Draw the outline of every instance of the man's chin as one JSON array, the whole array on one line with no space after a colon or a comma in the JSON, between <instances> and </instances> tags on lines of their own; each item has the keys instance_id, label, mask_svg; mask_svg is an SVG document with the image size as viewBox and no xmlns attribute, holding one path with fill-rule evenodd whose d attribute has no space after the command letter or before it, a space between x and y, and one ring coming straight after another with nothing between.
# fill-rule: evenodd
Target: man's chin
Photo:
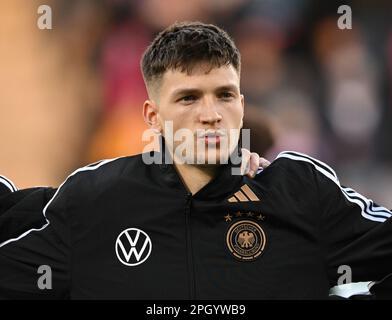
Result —
<instances>
[{"instance_id":1,"label":"man's chin","mask_svg":"<svg viewBox=\"0 0 392 320\"><path fill-rule=\"evenodd\" d=\"M217 147L218 148L206 148L202 152L195 150L192 152L184 152L181 154L175 154L175 162L179 164L198 165L203 166L203 165L207 166L214 165L224 165L230 163L230 154L229 150Z\"/></svg>"},{"instance_id":2,"label":"man's chin","mask_svg":"<svg viewBox=\"0 0 392 320\"><path fill-rule=\"evenodd\" d=\"M223 154L219 153L221 152L215 152L217 153L208 154L204 154L198 155L196 160L196 164L209 166L212 165L223 165L229 163L229 155L227 151Z\"/></svg>"}]
</instances>

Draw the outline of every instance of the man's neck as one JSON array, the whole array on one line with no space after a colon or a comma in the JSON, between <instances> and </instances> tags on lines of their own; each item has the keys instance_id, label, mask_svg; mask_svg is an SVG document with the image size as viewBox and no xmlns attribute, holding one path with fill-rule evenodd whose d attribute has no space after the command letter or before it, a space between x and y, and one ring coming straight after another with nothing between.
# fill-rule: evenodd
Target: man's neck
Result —
<instances>
[{"instance_id":1,"label":"man's neck","mask_svg":"<svg viewBox=\"0 0 392 320\"><path fill-rule=\"evenodd\" d=\"M197 193L200 190L206 185L216 176L219 165L202 166L200 165L176 164L175 162L175 166L183 182L190 192L193 194Z\"/></svg>"}]
</instances>

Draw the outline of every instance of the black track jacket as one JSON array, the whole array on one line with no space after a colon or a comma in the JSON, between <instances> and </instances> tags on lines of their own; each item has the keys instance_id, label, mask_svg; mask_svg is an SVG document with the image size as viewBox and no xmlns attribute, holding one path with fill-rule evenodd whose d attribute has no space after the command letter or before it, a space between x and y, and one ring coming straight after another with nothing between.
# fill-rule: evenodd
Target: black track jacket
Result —
<instances>
[{"instance_id":1,"label":"black track jacket","mask_svg":"<svg viewBox=\"0 0 392 320\"><path fill-rule=\"evenodd\" d=\"M75 171L58 189L38 188L0 193L0 298L141 299L323 299L328 297L329 288L337 284L340 266L348 266L352 272L352 281L365 281L378 280L392 272L392 225L391 212L352 190L341 186L335 172L327 165L306 155L293 152L282 152L268 168L260 171L254 179L232 174L230 165L221 166L218 176L193 196L189 193L173 165L157 164L146 165L141 155L102 161Z\"/></svg>"}]
</instances>

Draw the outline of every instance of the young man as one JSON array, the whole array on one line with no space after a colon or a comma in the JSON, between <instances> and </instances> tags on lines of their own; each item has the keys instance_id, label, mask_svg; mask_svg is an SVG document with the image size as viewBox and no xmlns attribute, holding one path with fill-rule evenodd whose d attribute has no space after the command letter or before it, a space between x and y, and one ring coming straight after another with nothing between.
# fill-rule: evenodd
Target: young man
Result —
<instances>
[{"instance_id":1,"label":"young man","mask_svg":"<svg viewBox=\"0 0 392 320\"><path fill-rule=\"evenodd\" d=\"M352 281L367 281L380 279L392 271L391 212L358 194L354 190L341 187L334 171L321 162L300 153L284 152L272 164L253 179L239 175L234 175L237 135L242 123L244 99L240 92L240 55L233 42L225 32L215 26L198 23L173 24L158 35L143 56L142 67L149 96L142 109L146 122L163 137L160 151L100 162L77 170L63 183L43 209L42 224L0 243L0 295L4 297L61 298L83 299L90 298L157 299L272 299L295 298L321 299L328 297L329 288L337 284L341 265L347 266L352 272ZM175 134L184 129L185 145Z\"/></svg>"}]
</instances>

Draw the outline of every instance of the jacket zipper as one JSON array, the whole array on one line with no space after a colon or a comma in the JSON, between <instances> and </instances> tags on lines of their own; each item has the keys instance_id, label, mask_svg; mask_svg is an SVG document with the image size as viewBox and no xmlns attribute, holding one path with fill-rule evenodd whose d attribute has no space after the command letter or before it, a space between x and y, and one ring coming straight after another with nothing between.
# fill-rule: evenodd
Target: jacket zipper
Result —
<instances>
[{"instance_id":1,"label":"jacket zipper","mask_svg":"<svg viewBox=\"0 0 392 320\"><path fill-rule=\"evenodd\" d=\"M195 280L195 272L193 258L192 234L191 231L191 212L192 198L193 196L191 192L184 182L176 167L174 165L174 169L186 192L185 220L186 232L186 249L188 273L188 278L189 298L192 300L196 299L195 289L196 285Z\"/></svg>"},{"instance_id":2,"label":"jacket zipper","mask_svg":"<svg viewBox=\"0 0 392 320\"><path fill-rule=\"evenodd\" d=\"M189 279L188 277L189 293L190 299L195 299L195 276L193 258L192 235L190 216L191 212L192 198L192 194L189 192L186 199L185 217L186 229L187 253L188 271Z\"/></svg>"}]
</instances>

